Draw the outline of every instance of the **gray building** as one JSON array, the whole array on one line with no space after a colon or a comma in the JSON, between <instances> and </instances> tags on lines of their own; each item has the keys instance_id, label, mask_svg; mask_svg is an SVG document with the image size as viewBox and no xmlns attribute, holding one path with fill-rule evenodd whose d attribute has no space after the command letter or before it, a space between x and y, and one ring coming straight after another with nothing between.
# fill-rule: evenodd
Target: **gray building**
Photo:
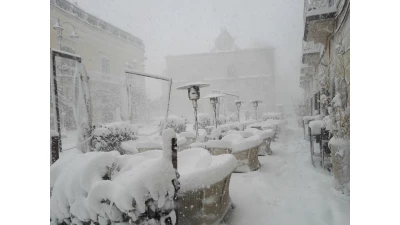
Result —
<instances>
[{"instance_id":1,"label":"gray building","mask_svg":"<svg viewBox=\"0 0 400 225\"><path fill-rule=\"evenodd\" d=\"M168 77L173 78L173 85L171 95L171 114L175 114L179 116L191 116L193 112L192 106L187 97L187 92L175 90L177 87L191 82L202 81L210 84L210 86L201 89L201 96L205 96L214 89L240 96L240 99L247 101L259 99L264 101L259 107L260 111L275 110L275 87L274 64L274 48L239 49L235 43L233 38L226 29L221 29L221 32L215 41L215 45L211 51L207 53L166 56L167 69L166 73ZM221 106L221 113L224 114L234 113L236 109L232 98L228 97L223 100L224 102ZM199 100L199 112L204 113L211 112L211 108L210 103L206 100ZM252 106L248 103L243 105L243 110L253 112Z\"/></svg>"}]
</instances>

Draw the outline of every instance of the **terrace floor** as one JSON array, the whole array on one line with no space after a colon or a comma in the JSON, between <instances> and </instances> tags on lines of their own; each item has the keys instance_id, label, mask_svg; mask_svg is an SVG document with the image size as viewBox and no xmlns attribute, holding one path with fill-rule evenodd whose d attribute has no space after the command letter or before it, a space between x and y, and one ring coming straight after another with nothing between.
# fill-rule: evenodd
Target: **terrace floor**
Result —
<instances>
[{"instance_id":1,"label":"terrace floor","mask_svg":"<svg viewBox=\"0 0 400 225\"><path fill-rule=\"evenodd\" d=\"M297 124L295 119L290 118L286 130L281 133L277 141L271 143L273 154L269 156L258 156L262 167L257 171L246 173L234 173L231 179L230 188L230 195L235 206L225 222L226 225L242 225L246 224L259 225L265 224L272 225L341 225L350 224L350 197L344 195L333 188L333 176L327 171L319 167L319 161L316 162L317 167L313 167L310 159L309 142L303 139L303 130Z\"/></svg>"}]
</instances>

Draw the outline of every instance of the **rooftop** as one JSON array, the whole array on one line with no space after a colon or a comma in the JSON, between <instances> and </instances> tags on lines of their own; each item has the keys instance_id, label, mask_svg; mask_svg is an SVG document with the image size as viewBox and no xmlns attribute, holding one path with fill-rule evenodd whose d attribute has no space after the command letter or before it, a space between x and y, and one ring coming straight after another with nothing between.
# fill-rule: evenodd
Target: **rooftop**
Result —
<instances>
[{"instance_id":1,"label":"rooftop","mask_svg":"<svg viewBox=\"0 0 400 225\"><path fill-rule=\"evenodd\" d=\"M101 19L84 11L84 10L66 0L50 0L50 4L71 15L84 22L113 35L117 36L122 39L143 49L145 48L143 41L137 37Z\"/></svg>"}]
</instances>

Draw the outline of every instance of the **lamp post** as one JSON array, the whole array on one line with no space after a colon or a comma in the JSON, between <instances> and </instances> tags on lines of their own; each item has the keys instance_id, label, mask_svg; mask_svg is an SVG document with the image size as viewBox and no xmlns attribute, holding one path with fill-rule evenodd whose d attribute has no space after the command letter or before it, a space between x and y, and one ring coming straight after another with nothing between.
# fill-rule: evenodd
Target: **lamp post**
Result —
<instances>
[{"instance_id":1,"label":"lamp post","mask_svg":"<svg viewBox=\"0 0 400 225\"><path fill-rule=\"evenodd\" d=\"M217 129L217 105L219 102L219 98L225 96L224 94L214 93L212 93L202 98L208 99L206 98L210 99L210 102L212 106L214 111L215 126Z\"/></svg>"},{"instance_id":2,"label":"lamp post","mask_svg":"<svg viewBox=\"0 0 400 225\"><path fill-rule=\"evenodd\" d=\"M63 27L64 24L67 24L71 26L73 30L71 34L70 35L71 38L79 38L75 31L75 28L71 23L67 22L63 22L61 23L59 18L58 17L53 27L53 29L57 30L58 32L58 40L60 49L61 51L61 42L63 38L63 36L62 32L64 28Z\"/></svg>"},{"instance_id":3,"label":"lamp post","mask_svg":"<svg viewBox=\"0 0 400 225\"><path fill-rule=\"evenodd\" d=\"M207 83L195 82L196 83L191 83L178 87L177 90L182 90L187 89L188 91L188 97L192 102L193 107L194 111L195 125L196 137L196 141L198 138L198 127L197 114L197 110L198 104L197 106L197 101L200 97L200 88L201 88L209 86L211 85Z\"/></svg>"},{"instance_id":4,"label":"lamp post","mask_svg":"<svg viewBox=\"0 0 400 225\"><path fill-rule=\"evenodd\" d=\"M237 109L238 118L238 122L240 122L240 110L241 104L245 102L246 101L238 100L233 101L235 102Z\"/></svg>"},{"instance_id":5,"label":"lamp post","mask_svg":"<svg viewBox=\"0 0 400 225\"><path fill-rule=\"evenodd\" d=\"M257 121L257 110L258 104L262 102L261 100L254 100L249 102L252 103L255 111L255 118Z\"/></svg>"}]
</instances>

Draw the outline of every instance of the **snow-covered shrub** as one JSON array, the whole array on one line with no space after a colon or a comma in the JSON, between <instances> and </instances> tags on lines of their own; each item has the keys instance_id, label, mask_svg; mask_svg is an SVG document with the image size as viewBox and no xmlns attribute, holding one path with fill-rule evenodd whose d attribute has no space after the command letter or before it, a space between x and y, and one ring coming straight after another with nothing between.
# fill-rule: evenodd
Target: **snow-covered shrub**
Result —
<instances>
[{"instance_id":1,"label":"snow-covered shrub","mask_svg":"<svg viewBox=\"0 0 400 225\"><path fill-rule=\"evenodd\" d=\"M226 118L227 122L231 122L231 123L239 121L238 120L237 114L229 114Z\"/></svg>"},{"instance_id":2,"label":"snow-covered shrub","mask_svg":"<svg viewBox=\"0 0 400 225\"><path fill-rule=\"evenodd\" d=\"M130 124L126 122L120 122L116 123L105 124L101 125L93 131L93 137L90 144L94 151L102 151L106 152L116 150L122 153L122 150L120 146L122 142L136 139L136 135L138 131L137 125Z\"/></svg>"},{"instance_id":3,"label":"snow-covered shrub","mask_svg":"<svg viewBox=\"0 0 400 225\"><path fill-rule=\"evenodd\" d=\"M267 113L263 113L263 115L261 117L262 120L265 121L269 119L274 119L278 120L281 119L281 115L283 114L275 112L274 112L271 112Z\"/></svg>"},{"instance_id":4,"label":"snow-covered shrub","mask_svg":"<svg viewBox=\"0 0 400 225\"><path fill-rule=\"evenodd\" d=\"M227 123L227 119L224 115L220 115L217 119L217 121L218 125L222 125ZM215 125L215 122L214 123Z\"/></svg>"},{"instance_id":5,"label":"snow-covered shrub","mask_svg":"<svg viewBox=\"0 0 400 225\"><path fill-rule=\"evenodd\" d=\"M166 129L167 128L171 128L177 133L185 132L186 130L186 122L184 118L173 115L169 115L167 121ZM165 121L163 119L160 124L161 127L163 127Z\"/></svg>"},{"instance_id":6,"label":"snow-covered shrub","mask_svg":"<svg viewBox=\"0 0 400 225\"><path fill-rule=\"evenodd\" d=\"M117 151L105 152L91 152L83 154L78 151L60 159L51 166L51 184L52 191L50 203L51 207L50 214L51 224L96 224L100 225L115 224L156 225L175 224L176 218L174 207L175 194L179 187L179 175L172 165L171 137L176 137L171 128L163 132L163 139L170 140L163 146L170 151L162 151L162 154L155 155L151 151L135 155L120 155Z\"/></svg>"},{"instance_id":7,"label":"snow-covered shrub","mask_svg":"<svg viewBox=\"0 0 400 225\"><path fill-rule=\"evenodd\" d=\"M211 116L207 114L198 114L198 123L199 129L204 129L208 126L212 125L213 120ZM193 125L193 129L195 128L194 126L196 125Z\"/></svg>"}]
</instances>

